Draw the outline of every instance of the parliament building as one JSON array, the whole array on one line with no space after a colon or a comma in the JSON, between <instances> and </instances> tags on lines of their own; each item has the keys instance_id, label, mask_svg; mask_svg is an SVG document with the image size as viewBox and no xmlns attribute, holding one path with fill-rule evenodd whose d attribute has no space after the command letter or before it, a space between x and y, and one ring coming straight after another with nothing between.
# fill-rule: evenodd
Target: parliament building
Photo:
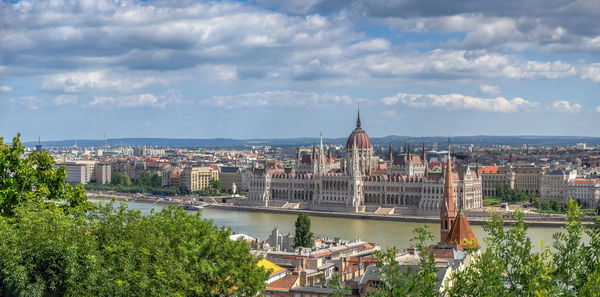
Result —
<instances>
[{"instance_id":1,"label":"parliament building","mask_svg":"<svg viewBox=\"0 0 600 297\"><path fill-rule=\"evenodd\" d=\"M256 206L270 206L329 211L358 212L373 212L381 214L439 215L443 202L445 181L450 176L457 207L464 210L482 207L482 181L478 170L463 166L452 166L450 151L442 172L430 172L425 149L419 154L411 152L410 147L402 154L393 154L391 146L384 162L374 154L374 149L368 135L361 126L360 113L357 118L356 126L347 139L343 160L336 165L330 153L325 152L323 142L309 154L297 154L293 170L258 168L251 169L248 174L248 196L240 203Z\"/></svg>"}]
</instances>

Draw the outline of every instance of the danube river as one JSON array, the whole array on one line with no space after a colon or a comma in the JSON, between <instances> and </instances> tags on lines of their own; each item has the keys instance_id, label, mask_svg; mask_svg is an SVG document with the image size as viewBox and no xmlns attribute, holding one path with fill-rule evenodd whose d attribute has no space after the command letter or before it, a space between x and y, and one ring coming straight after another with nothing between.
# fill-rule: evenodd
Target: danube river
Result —
<instances>
[{"instance_id":1,"label":"danube river","mask_svg":"<svg viewBox=\"0 0 600 297\"><path fill-rule=\"evenodd\" d=\"M436 240L439 236L439 226L435 224L430 224L390 221L384 221L368 219L330 218L315 216L311 219L313 233L318 236L339 237L350 240L355 239L378 243L385 247L395 246L401 250L409 247L413 229L418 226L426 225L434 235ZM202 217L213 221L216 225L230 228L234 231L244 233L254 237L266 239L275 227L285 234L294 232L294 222L297 216L289 214L280 214L206 208L202 210ZM560 228L531 227L529 233L534 248L539 246L540 239L546 245L552 245L552 234L561 230ZM137 209L146 215L152 209L159 210L168 206L164 204L155 204L148 202L128 202L128 208ZM485 236L482 226L472 226L474 233L482 244Z\"/></svg>"}]
</instances>

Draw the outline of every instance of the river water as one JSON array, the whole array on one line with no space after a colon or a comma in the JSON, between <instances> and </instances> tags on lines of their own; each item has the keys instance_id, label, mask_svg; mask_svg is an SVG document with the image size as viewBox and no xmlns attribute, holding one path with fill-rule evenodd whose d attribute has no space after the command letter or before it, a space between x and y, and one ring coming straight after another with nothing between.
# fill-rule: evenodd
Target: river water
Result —
<instances>
[{"instance_id":1,"label":"river water","mask_svg":"<svg viewBox=\"0 0 600 297\"><path fill-rule=\"evenodd\" d=\"M439 237L439 224L431 224L346 218L332 218L313 216L311 220L311 230L316 236L339 237L349 240L358 239L377 243L385 247L395 246L400 249L404 249L410 246L410 240L413 236L412 231L417 226L426 225L437 241ZM202 217L213 221L216 225L231 228L232 231L241 232L256 238L266 239L274 228L278 228L280 232L285 234L294 232L294 223L297 215L287 214L280 214L206 208L202 210ZM539 249L540 240L547 246L552 246L552 233L560 232L561 228L531 227L528 232L534 248ZM168 206L166 205L147 202L127 202L128 208L140 210L144 214L149 213L151 209L158 211ZM473 230L479 241L483 246L486 233L481 226L472 226ZM194 214L195 211L188 211Z\"/></svg>"}]
</instances>

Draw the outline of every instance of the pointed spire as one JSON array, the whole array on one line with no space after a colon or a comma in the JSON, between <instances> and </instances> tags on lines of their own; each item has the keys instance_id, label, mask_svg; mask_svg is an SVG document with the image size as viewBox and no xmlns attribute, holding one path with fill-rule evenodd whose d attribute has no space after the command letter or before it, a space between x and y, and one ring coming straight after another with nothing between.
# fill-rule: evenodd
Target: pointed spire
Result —
<instances>
[{"instance_id":1,"label":"pointed spire","mask_svg":"<svg viewBox=\"0 0 600 297\"><path fill-rule=\"evenodd\" d=\"M388 158L389 161L393 162L393 158L392 145L391 140L389 143Z\"/></svg>"},{"instance_id":2,"label":"pointed spire","mask_svg":"<svg viewBox=\"0 0 600 297\"><path fill-rule=\"evenodd\" d=\"M360 112L360 108L358 108L357 116L356 127L357 128L361 128Z\"/></svg>"},{"instance_id":3,"label":"pointed spire","mask_svg":"<svg viewBox=\"0 0 600 297\"><path fill-rule=\"evenodd\" d=\"M297 160L301 160L301 147L299 146L298 145L296 157Z\"/></svg>"},{"instance_id":4,"label":"pointed spire","mask_svg":"<svg viewBox=\"0 0 600 297\"><path fill-rule=\"evenodd\" d=\"M453 177L452 168L452 161L450 151L450 146L449 146L446 166L445 171L443 199L440 211L440 242L447 242L447 238L455 218L456 218L456 207L455 198Z\"/></svg>"},{"instance_id":5,"label":"pointed spire","mask_svg":"<svg viewBox=\"0 0 600 297\"><path fill-rule=\"evenodd\" d=\"M321 131L320 136L320 140L319 151L318 160L319 172L320 174L324 173L324 153L323 140L323 136Z\"/></svg>"}]
</instances>

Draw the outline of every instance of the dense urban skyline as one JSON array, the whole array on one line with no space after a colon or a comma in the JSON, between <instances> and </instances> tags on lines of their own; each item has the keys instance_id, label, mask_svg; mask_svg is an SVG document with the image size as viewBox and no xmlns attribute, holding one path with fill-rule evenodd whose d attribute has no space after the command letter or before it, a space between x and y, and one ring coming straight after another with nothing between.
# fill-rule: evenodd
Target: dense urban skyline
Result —
<instances>
[{"instance_id":1,"label":"dense urban skyline","mask_svg":"<svg viewBox=\"0 0 600 297\"><path fill-rule=\"evenodd\" d=\"M231 138L271 138L317 136L321 130L326 137L343 137L354 120L356 109L360 104L364 127L372 136L399 135L417 136L452 135L565 135L600 136L600 102L597 98L600 88L599 42L600 38L599 3L592 1L528 1L522 3L463 1L449 5L442 1L280 1L259 0L255 1L75 1L1 1L0 8L3 29L0 49L0 135L8 138L21 131L27 141L41 136L49 140L84 138L100 139L105 131L110 137Z\"/></svg>"}]
</instances>

